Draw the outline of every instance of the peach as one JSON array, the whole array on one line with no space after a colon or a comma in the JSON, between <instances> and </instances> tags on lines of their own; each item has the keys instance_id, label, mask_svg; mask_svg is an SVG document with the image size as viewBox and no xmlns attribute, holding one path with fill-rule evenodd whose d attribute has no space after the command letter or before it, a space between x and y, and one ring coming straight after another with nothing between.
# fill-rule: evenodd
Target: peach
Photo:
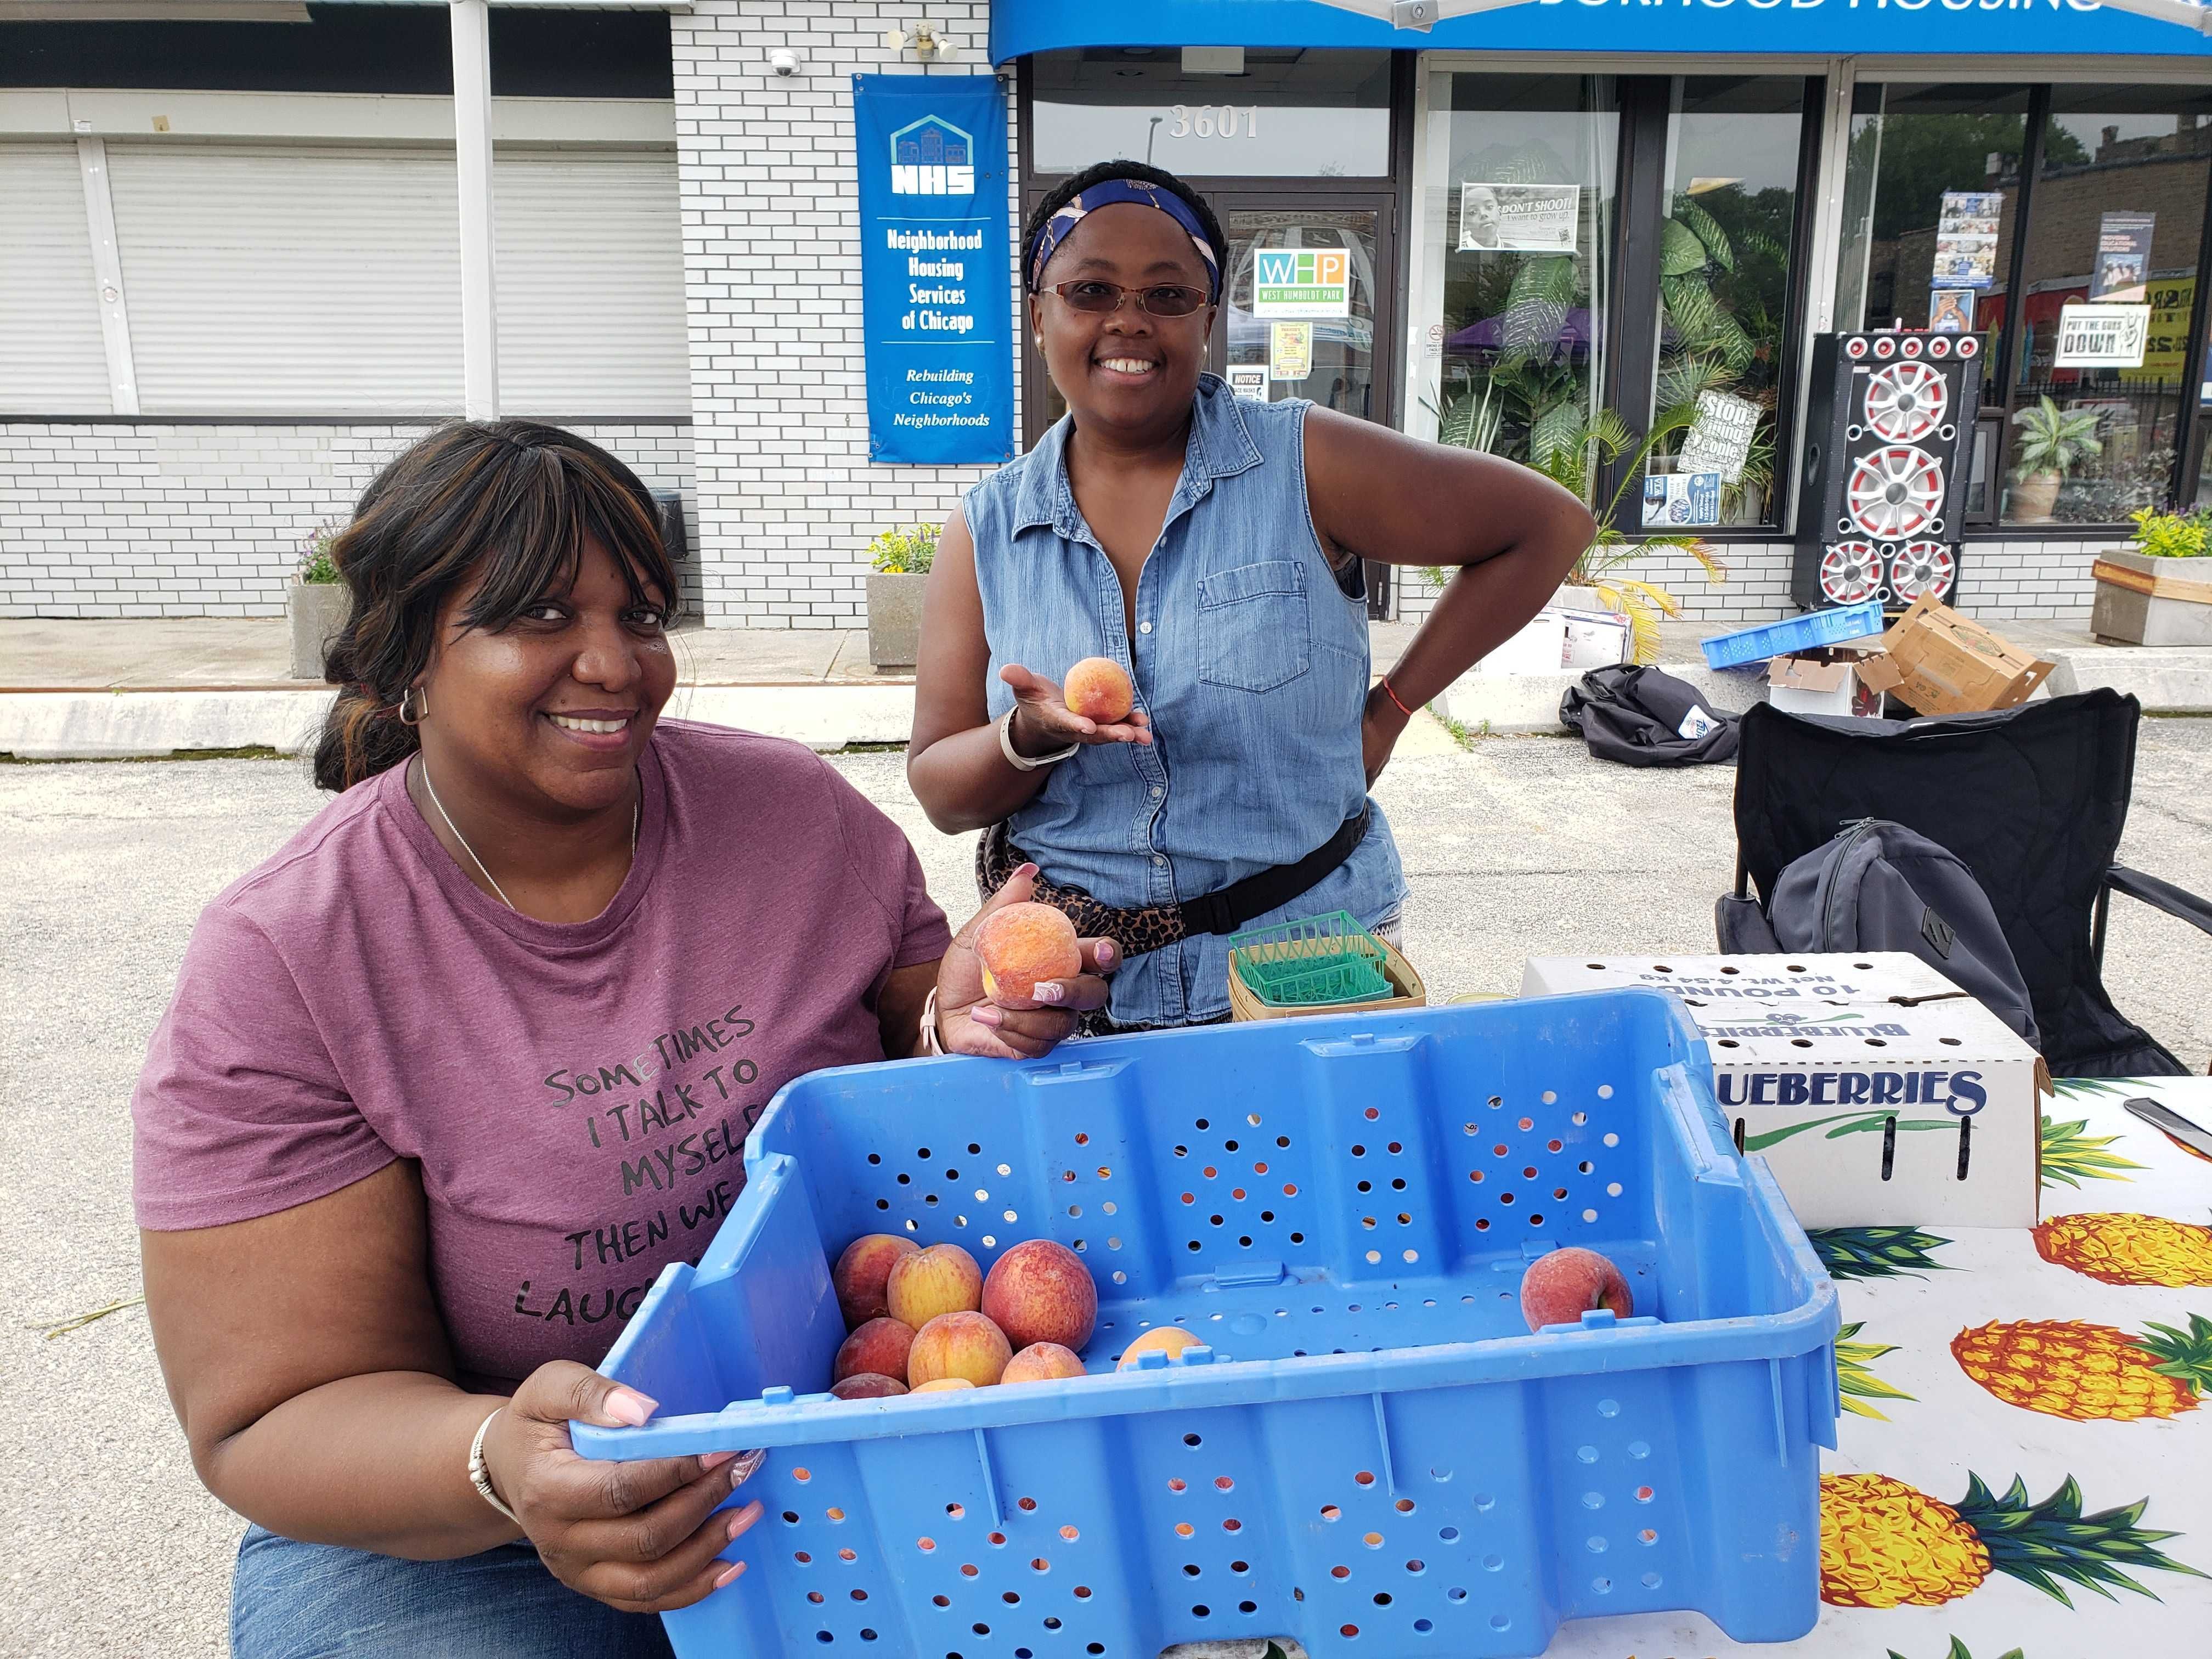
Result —
<instances>
[{"instance_id":1,"label":"peach","mask_svg":"<svg viewBox=\"0 0 2212 1659\"><path fill-rule=\"evenodd\" d=\"M1627 1279L1610 1260L1597 1252L1580 1247L1565 1247L1542 1254L1524 1273L1520 1299L1524 1319L1532 1333L1550 1325L1577 1324L1583 1313L1605 1308L1620 1318L1630 1317L1634 1304Z\"/></svg>"},{"instance_id":2,"label":"peach","mask_svg":"<svg viewBox=\"0 0 2212 1659\"><path fill-rule=\"evenodd\" d=\"M884 1288L891 1267L899 1258L917 1253L921 1247L910 1239L895 1235L877 1234L861 1237L849 1244L840 1256L832 1276L834 1289L848 1331L889 1312Z\"/></svg>"},{"instance_id":3,"label":"peach","mask_svg":"<svg viewBox=\"0 0 2212 1659\"><path fill-rule=\"evenodd\" d=\"M841 1401L903 1395L909 1391L906 1383L891 1376L864 1371L847 1376L832 1385L830 1392Z\"/></svg>"},{"instance_id":4,"label":"peach","mask_svg":"<svg viewBox=\"0 0 2212 1659\"><path fill-rule=\"evenodd\" d=\"M1012 1345L1024 1347L1050 1342L1079 1352L1089 1340L1095 1326L1097 1301L1095 1285L1080 1258L1064 1246L1048 1239L1034 1239L1011 1247L994 1265L985 1280L980 1304L981 1311L1000 1327Z\"/></svg>"},{"instance_id":5,"label":"peach","mask_svg":"<svg viewBox=\"0 0 2212 1659\"><path fill-rule=\"evenodd\" d=\"M1064 981L1081 974L1082 965L1075 927L1065 915L1050 906L1033 902L1010 904L990 914L975 936L975 947L981 969L986 994L1002 1009L1032 1009L1040 1006L1033 996L1039 981Z\"/></svg>"},{"instance_id":6,"label":"peach","mask_svg":"<svg viewBox=\"0 0 2212 1659\"><path fill-rule=\"evenodd\" d=\"M1104 725L1124 721L1134 707L1134 688L1129 677L1115 661L1100 656L1084 659L1067 671L1063 684L1063 702L1072 713Z\"/></svg>"},{"instance_id":7,"label":"peach","mask_svg":"<svg viewBox=\"0 0 2212 1659\"><path fill-rule=\"evenodd\" d=\"M905 1376L908 1353L915 1337L914 1328L886 1316L870 1320L849 1334L840 1346L833 1361L833 1382L840 1382L856 1374L871 1373L896 1377Z\"/></svg>"},{"instance_id":8,"label":"peach","mask_svg":"<svg viewBox=\"0 0 2212 1659\"><path fill-rule=\"evenodd\" d=\"M1011 1346L999 1328L981 1314L971 1311L955 1311L937 1316L917 1331L908 1358L908 1380L915 1388L947 1377L961 1377L981 1388L997 1383L1011 1358Z\"/></svg>"},{"instance_id":9,"label":"peach","mask_svg":"<svg viewBox=\"0 0 2212 1659\"><path fill-rule=\"evenodd\" d=\"M1012 1356L1000 1378L1000 1384L1079 1377L1086 1374L1082 1360L1076 1353L1062 1345L1047 1341L1030 1345Z\"/></svg>"},{"instance_id":10,"label":"peach","mask_svg":"<svg viewBox=\"0 0 2212 1659\"><path fill-rule=\"evenodd\" d=\"M963 1376L947 1376L916 1385L908 1389L909 1394L917 1394L971 1389L976 1386L973 1382Z\"/></svg>"},{"instance_id":11,"label":"peach","mask_svg":"<svg viewBox=\"0 0 2212 1659\"><path fill-rule=\"evenodd\" d=\"M973 1256L957 1244L938 1244L896 1260L885 1281L889 1316L917 1332L933 1318L948 1312L975 1310L979 1306L983 1276Z\"/></svg>"},{"instance_id":12,"label":"peach","mask_svg":"<svg viewBox=\"0 0 2212 1659\"><path fill-rule=\"evenodd\" d=\"M1188 1347L1203 1345L1202 1339L1183 1328L1167 1325L1155 1327L1144 1332L1127 1344L1119 1359L1117 1368L1122 1370L1134 1369L1143 1353L1156 1351L1165 1352L1171 1359Z\"/></svg>"}]
</instances>

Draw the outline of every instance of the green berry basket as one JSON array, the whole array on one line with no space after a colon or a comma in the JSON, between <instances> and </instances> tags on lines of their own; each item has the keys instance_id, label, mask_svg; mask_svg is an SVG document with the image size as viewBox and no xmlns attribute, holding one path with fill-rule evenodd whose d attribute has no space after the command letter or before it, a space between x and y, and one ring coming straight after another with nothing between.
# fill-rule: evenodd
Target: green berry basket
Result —
<instances>
[{"instance_id":1,"label":"green berry basket","mask_svg":"<svg viewBox=\"0 0 2212 1659\"><path fill-rule=\"evenodd\" d=\"M1337 1013L1425 1006L1425 990L1417 972L1398 951L1364 928L1348 913L1340 911L1238 933L1231 937L1230 990L1233 1015L1239 1021L1277 1018L1307 1013Z\"/></svg>"}]
</instances>

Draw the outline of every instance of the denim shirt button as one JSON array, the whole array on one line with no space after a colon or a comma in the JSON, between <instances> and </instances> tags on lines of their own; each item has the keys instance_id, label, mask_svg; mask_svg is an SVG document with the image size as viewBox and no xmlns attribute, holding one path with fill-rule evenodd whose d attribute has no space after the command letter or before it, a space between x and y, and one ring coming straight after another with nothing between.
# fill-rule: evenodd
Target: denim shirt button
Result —
<instances>
[{"instance_id":1,"label":"denim shirt button","mask_svg":"<svg viewBox=\"0 0 2212 1659\"><path fill-rule=\"evenodd\" d=\"M1158 786L1153 786L1150 791L1151 797L1155 799L1162 798L1164 792L1163 788Z\"/></svg>"},{"instance_id":2,"label":"denim shirt button","mask_svg":"<svg viewBox=\"0 0 2212 1659\"><path fill-rule=\"evenodd\" d=\"M1139 623L1138 630L1141 634L1149 635L1152 630L1152 623L1149 620Z\"/></svg>"},{"instance_id":3,"label":"denim shirt button","mask_svg":"<svg viewBox=\"0 0 2212 1659\"><path fill-rule=\"evenodd\" d=\"M1157 866L1164 866L1168 861L1164 854L1156 854L1152 855L1152 862Z\"/></svg>"}]
</instances>

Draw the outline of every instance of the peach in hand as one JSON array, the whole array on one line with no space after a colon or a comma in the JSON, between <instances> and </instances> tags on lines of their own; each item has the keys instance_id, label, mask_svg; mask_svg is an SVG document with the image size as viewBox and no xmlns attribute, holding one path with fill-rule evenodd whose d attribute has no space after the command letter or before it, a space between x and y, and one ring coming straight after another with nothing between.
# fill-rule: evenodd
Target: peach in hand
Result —
<instances>
[{"instance_id":1,"label":"peach in hand","mask_svg":"<svg viewBox=\"0 0 2212 1659\"><path fill-rule=\"evenodd\" d=\"M949 1377L961 1377L980 1388L997 1384L1012 1354L1006 1337L993 1322L976 1311L957 1311L937 1316L917 1332L907 1361L909 1386L915 1387Z\"/></svg>"},{"instance_id":2,"label":"peach in hand","mask_svg":"<svg viewBox=\"0 0 2212 1659\"><path fill-rule=\"evenodd\" d=\"M899 1396L909 1392L908 1385L894 1376L870 1372L859 1372L844 1377L832 1385L830 1393L840 1400L848 1400Z\"/></svg>"},{"instance_id":3,"label":"peach in hand","mask_svg":"<svg viewBox=\"0 0 2212 1659\"><path fill-rule=\"evenodd\" d=\"M905 1376L908 1353L915 1337L915 1329L886 1316L870 1320L849 1334L840 1346L833 1362L833 1382L841 1382L856 1374L871 1373L896 1377Z\"/></svg>"},{"instance_id":4,"label":"peach in hand","mask_svg":"<svg viewBox=\"0 0 2212 1659\"><path fill-rule=\"evenodd\" d=\"M1520 1298L1523 1317L1532 1333L1548 1326L1577 1324L1584 1312L1604 1309L1624 1319L1631 1316L1634 1301L1626 1278L1611 1261L1597 1252L1580 1247L1565 1247L1540 1255L1524 1273Z\"/></svg>"},{"instance_id":5,"label":"peach in hand","mask_svg":"<svg viewBox=\"0 0 2212 1659\"><path fill-rule=\"evenodd\" d=\"M913 1240L895 1235L876 1234L856 1238L840 1255L832 1275L833 1287L848 1331L890 1311L884 1293L886 1279L893 1264L902 1256L916 1254L920 1248Z\"/></svg>"},{"instance_id":6,"label":"peach in hand","mask_svg":"<svg viewBox=\"0 0 2212 1659\"><path fill-rule=\"evenodd\" d=\"M1065 1246L1048 1239L1035 1239L1014 1245L1001 1255L985 1279L979 1309L1004 1331L1011 1343L1022 1347L1051 1342L1079 1352L1091 1336L1097 1316L1097 1289L1080 1258Z\"/></svg>"},{"instance_id":7,"label":"peach in hand","mask_svg":"<svg viewBox=\"0 0 2212 1659\"><path fill-rule=\"evenodd\" d=\"M933 1318L947 1312L975 1310L979 1306L983 1275L971 1255L959 1246L947 1243L931 1246L913 1255L900 1256L892 1265L885 1286L890 1316L917 1332Z\"/></svg>"},{"instance_id":8,"label":"peach in hand","mask_svg":"<svg viewBox=\"0 0 2212 1659\"><path fill-rule=\"evenodd\" d=\"M1171 1359L1190 1346L1203 1346L1201 1338L1177 1325L1154 1326L1127 1343L1118 1362L1117 1370L1134 1370L1143 1354L1155 1351L1165 1352Z\"/></svg>"},{"instance_id":9,"label":"peach in hand","mask_svg":"<svg viewBox=\"0 0 2212 1659\"><path fill-rule=\"evenodd\" d=\"M1106 726L1125 720L1134 708L1134 688L1129 677L1116 662L1102 656L1084 659L1068 670L1063 683L1063 702L1071 713Z\"/></svg>"},{"instance_id":10,"label":"peach in hand","mask_svg":"<svg viewBox=\"0 0 2212 1659\"><path fill-rule=\"evenodd\" d=\"M1054 1342L1036 1342L1014 1353L1000 1377L1000 1384L1079 1377L1087 1374L1080 1357L1066 1347Z\"/></svg>"},{"instance_id":11,"label":"peach in hand","mask_svg":"<svg viewBox=\"0 0 2212 1659\"><path fill-rule=\"evenodd\" d=\"M1080 975L1082 964L1075 927L1063 913L1042 902L1027 902L1009 904L990 914L974 938L987 997L1001 1008L1020 1010L1039 1007L1033 994L1038 982L1064 981Z\"/></svg>"}]
</instances>

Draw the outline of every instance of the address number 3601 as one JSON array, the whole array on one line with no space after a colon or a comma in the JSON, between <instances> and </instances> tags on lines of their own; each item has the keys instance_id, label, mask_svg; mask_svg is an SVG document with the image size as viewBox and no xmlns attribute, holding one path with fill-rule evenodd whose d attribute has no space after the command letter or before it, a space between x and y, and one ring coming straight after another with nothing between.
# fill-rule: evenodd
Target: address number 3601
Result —
<instances>
[{"instance_id":1,"label":"address number 3601","mask_svg":"<svg viewBox=\"0 0 2212 1659\"><path fill-rule=\"evenodd\" d=\"M1170 107L1170 137L1237 137L1241 123L1243 137L1256 137L1257 106L1189 106L1179 104Z\"/></svg>"}]
</instances>

